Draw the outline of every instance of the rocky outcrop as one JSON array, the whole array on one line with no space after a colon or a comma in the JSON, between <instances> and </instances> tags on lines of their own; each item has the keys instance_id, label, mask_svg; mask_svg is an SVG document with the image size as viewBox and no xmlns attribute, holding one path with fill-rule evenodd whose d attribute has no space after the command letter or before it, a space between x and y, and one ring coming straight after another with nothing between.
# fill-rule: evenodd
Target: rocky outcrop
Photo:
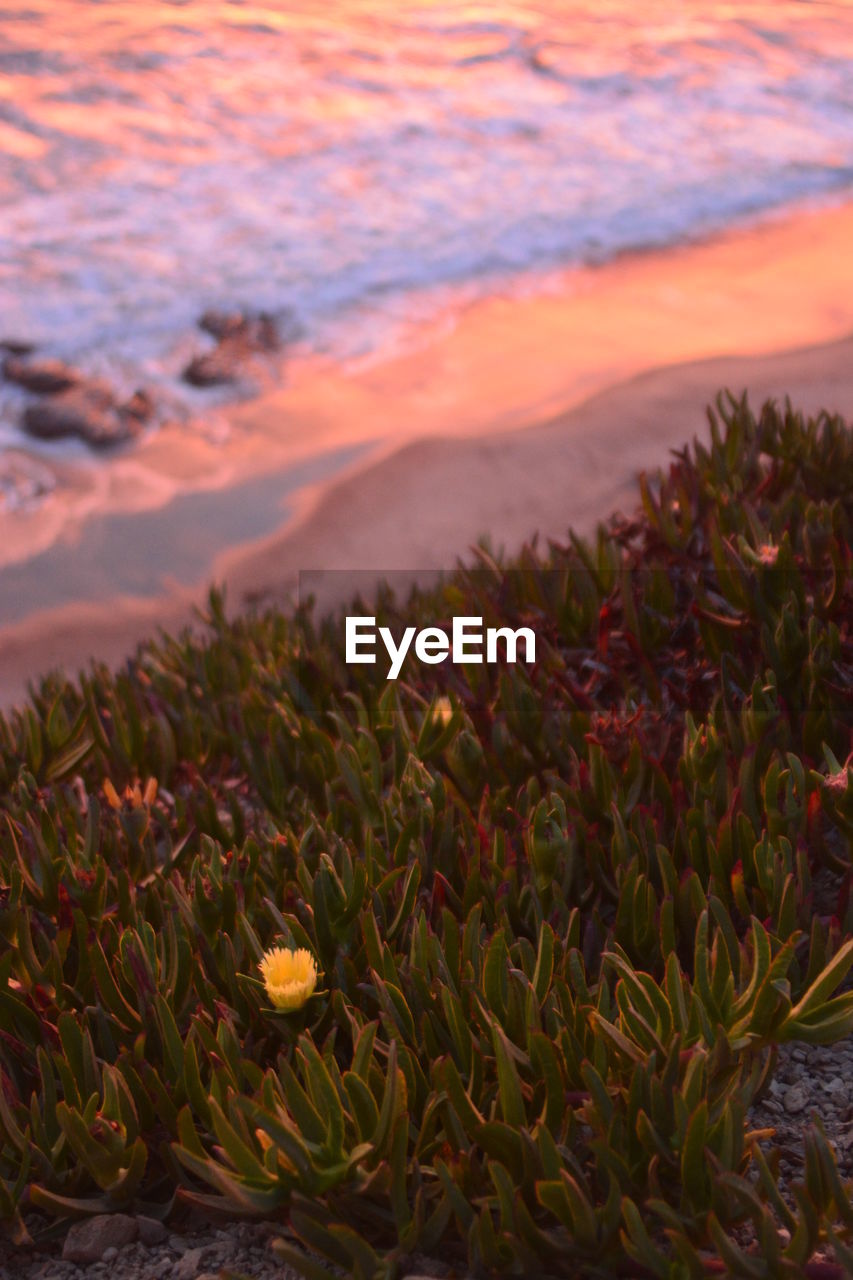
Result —
<instances>
[{"instance_id":1,"label":"rocky outcrop","mask_svg":"<svg viewBox=\"0 0 853 1280\"><path fill-rule=\"evenodd\" d=\"M272 316L265 312L224 311L208 310L199 318L199 327L216 339L216 345L212 350L195 356L186 366L183 375L185 381L196 387L208 387L236 382L244 373L247 361L253 356L273 353L281 348L283 340L281 327ZM287 318L288 337L295 331L295 324Z\"/></svg>"},{"instance_id":2,"label":"rocky outcrop","mask_svg":"<svg viewBox=\"0 0 853 1280\"><path fill-rule=\"evenodd\" d=\"M184 369L183 378L189 385L201 388L223 385L235 382L239 379L243 365L250 352L237 340L226 339L216 345L215 350L194 357Z\"/></svg>"},{"instance_id":3,"label":"rocky outcrop","mask_svg":"<svg viewBox=\"0 0 853 1280\"><path fill-rule=\"evenodd\" d=\"M128 400L120 406L120 412L134 419L141 425L147 423L153 416L155 409L155 404L150 394L143 389L137 389Z\"/></svg>"},{"instance_id":4,"label":"rocky outcrop","mask_svg":"<svg viewBox=\"0 0 853 1280\"><path fill-rule=\"evenodd\" d=\"M22 428L31 436L45 441L77 436L98 450L116 445L132 439L155 415L155 406L147 393L138 389L129 399L121 402L112 388L104 382L89 377L61 359L35 356L32 344L7 337L0 340L1 375L39 399L25 405L21 418ZM213 347L190 360L183 370L183 380L194 387L205 388L236 383L245 376L253 358L278 351L285 341L298 336L300 329L294 317L284 312L278 319L263 311L209 309L199 317L199 327L216 341Z\"/></svg>"},{"instance_id":5,"label":"rocky outcrop","mask_svg":"<svg viewBox=\"0 0 853 1280\"><path fill-rule=\"evenodd\" d=\"M97 379L88 378L73 367L58 359L31 359L22 352L8 355L1 368L5 379L42 398L25 406L22 415L22 426L29 435L42 440L53 440L71 436L81 438L95 448L105 448L130 440L153 415L155 406L149 394L139 389L121 403L109 385Z\"/></svg>"},{"instance_id":6,"label":"rocky outcrop","mask_svg":"<svg viewBox=\"0 0 853 1280\"><path fill-rule=\"evenodd\" d=\"M24 428L30 435L43 440L53 440L71 436L81 438L93 447L101 449L116 445L135 437L153 412L153 404L146 392L138 391L126 402L118 403L109 388L91 381L25 407L22 420Z\"/></svg>"},{"instance_id":7,"label":"rocky outcrop","mask_svg":"<svg viewBox=\"0 0 853 1280\"><path fill-rule=\"evenodd\" d=\"M3 362L3 375L5 379L37 394L54 394L62 392L78 384L82 378L77 371L62 361L53 359L34 360L23 358L19 355L11 355Z\"/></svg>"},{"instance_id":8,"label":"rocky outcrop","mask_svg":"<svg viewBox=\"0 0 853 1280\"><path fill-rule=\"evenodd\" d=\"M219 341L241 339L251 351L273 351L279 348L281 340L278 326L274 318L266 312L253 313L240 311L228 312L216 310L207 310L199 319L199 327Z\"/></svg>"}]
</instances>

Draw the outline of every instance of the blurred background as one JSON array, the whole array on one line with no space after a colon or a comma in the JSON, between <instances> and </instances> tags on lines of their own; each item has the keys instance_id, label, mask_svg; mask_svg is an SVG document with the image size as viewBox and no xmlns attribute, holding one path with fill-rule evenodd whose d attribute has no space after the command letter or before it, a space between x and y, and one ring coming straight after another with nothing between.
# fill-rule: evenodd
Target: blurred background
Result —
<instances>
[{"instance_id":1,"label":"blurred background","mask_svg":"<svg viewBox=\"0 0 853 1280\"><path fill-rule=\"evenodd\" d=\"M495 298L520 308L479 343L510 344L528 299L588 297L618 264L763 227L790 216L846 207L853 181L853 9L847 3L565 0L470 4L381 0L296 2L0 0L0 446L0 625L50 607L118 594L151 597L173 585L201 581L215 553L269 534L296 510L288 496L352 464L373 444L473 423L469 402L482 396L479 431L513 398L512 387L487 395L492 380L460 344L435 366L410 362ZM687 277L664 271L655 297L635 274L631 308L613 303L596 348L574 363L575 389L592 390L646 365L736 349L745 339L735 325L729 348L724 340L740 267L727 259L725 300L715 309L714 262L703 266L709 337L684 348ZM816 322L785 330L755 328L755 348L844 333L849 313L834 297ZM649 350L628 358L643 289L657 312L672 306L672 323ZM553 385L537 401L530 366L515 418L562 404ZM567 361L561 330L541 330L542 369ZM810 290L815 271L800 262L785 298ZM375 368L396 360L398 376L377 390ZM141 512L158 513L156 522L120 523ZM749 241L748 263L761 256L761 237Z\"/></svg>"},{"instance_id":2,"label":"blurred background","mask_svg":"<svg viewBox=\"0 0 853 1280\"><path fill-rule=\"evenodd\" d=\"M28 0L27 5L0 4L0 293L1 337L31 342L132 389L142 380L175 394L199 318L208 308L266 310L303 343L347 359L385 348L414 322L485 291L520 287L557 264L603 262L626 250L666 246L798 201L835 198L853 183L853 13L848 5L767 0L761 3L647 3L565 0L483 4L354 0L295 3ZM16 441L17 394L6 384L0 442Z\"/></svg>"}]
</instances>

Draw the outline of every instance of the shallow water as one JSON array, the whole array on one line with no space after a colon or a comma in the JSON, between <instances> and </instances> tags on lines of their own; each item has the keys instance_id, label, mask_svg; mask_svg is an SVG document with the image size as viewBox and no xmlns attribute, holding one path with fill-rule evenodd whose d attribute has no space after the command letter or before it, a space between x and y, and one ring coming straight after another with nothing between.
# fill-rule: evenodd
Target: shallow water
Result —
<instances>
[{"instance_id":1,"label":"shallow water","mask_svg":"<svg viewBox=\"0 0 853 1280\"><path fill-rule=\"evenodd\" d=\"M231 486L225 499L221 490L213 489L179 494L159 509L155 520L148 512L113 513L86 523L73 539L59 539L51 547L23 562L0 566L0 629L43 609L54 609L63 605L102 602L120 595L151 599L205 579L218 553L273 533L292 513L293 495L358 459L365 452L365 444L322 453L306 462L274 470Z\"/></svg>"},{"instance_id":2,"label":"shallow water","mask_svg":"<svg viewBox=\"0 0 853 1280\"><path fill-rule=\"evenodd\" d=\"M0 2L0 327L121 381L172 384L193 343L193 324L205 306L249 305L297 315L307 346L345 357L368 353L391 341L402 325L454 300L523 283L528 274L566 263L600 261L630 247L665 245L797 200L830 197L853 184L853 9L849 4L581 2L570 0L492 4L341 0L337 4L38 0L16 5Z\"/></svg>"}]
</instances>

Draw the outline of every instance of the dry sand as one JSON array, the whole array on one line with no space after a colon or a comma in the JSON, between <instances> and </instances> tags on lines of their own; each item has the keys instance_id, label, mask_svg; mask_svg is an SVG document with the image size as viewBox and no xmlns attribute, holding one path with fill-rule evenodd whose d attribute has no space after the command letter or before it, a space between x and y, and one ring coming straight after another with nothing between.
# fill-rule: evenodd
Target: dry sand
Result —
<instances>
[{"instance_id":1,"label":"dry sand","mask_svg":"<svg viewBox=\"0 0 853 1280\"><path fill-rule=\"evenodd\" d=\"M586 534L614 510L632 510L638 503L637 477L641 471L667 463L669 451L708 433L706 408L721 387L748 392L752 404L787 396L807 414L825 408L853 419L853 337L838 342L773 356L716 359L648 372L593 396L575 408L537 426L474 438L432 437L413 442L329 485L299 522L255 548L219 558L215 575L245 597L279 599L291 588L297 571L354 569L363 566L387 570L431 570L452 568L460 554L486 534L494 549L512 552L538 532L541 538L564 538L569 527ZM343 574L317 596L321 603L338 603Z\"/></svg>"},{"instance_id":2,"label":"dry sand","mask_svg":"<svg viewBox=\"0 0 853 1280\"><path fill-rule=\"evenodd\" d=\"M191 620L211 581L226 582L230 608L286 598L300 570L446 570L483 534L510 553L535 532L560 539L570 525L585 532L616 508L634 505L637 472L666 463L669 450L706 431L705 406L722 386L749 393L752 403L786 395L807 413L823 408L853 417L853 205L766 222L760 229L661 254L635 255L599 268L552 277L530 296L490 299L469 308L456 324L430 328L411 353L344 370L316 366L298 371L288 386L232 413L232 441L221 449L163 433L135 455L107 462L82 508L66 502L63 527L45 517L28 559L23 526L3 528L7 625L0 632L0 702L7 706L22 696L28 680L58 665L74 672L94 657L116 664L159 626L171 631ZM346 589L346 578L322 582L328 601ZM259 524L271 531L250 541Z\"/></svg>"}]
</instances>

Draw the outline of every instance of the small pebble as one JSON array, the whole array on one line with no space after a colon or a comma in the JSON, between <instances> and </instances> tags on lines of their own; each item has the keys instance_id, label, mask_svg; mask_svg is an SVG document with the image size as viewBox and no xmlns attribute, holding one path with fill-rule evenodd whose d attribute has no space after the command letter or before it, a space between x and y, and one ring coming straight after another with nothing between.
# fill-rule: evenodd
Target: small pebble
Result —
<instances>
[{"instance_id":1,"label":"small pebble","mask_svg":"<svg viewBox=\"0 0 853 1280\"><path fill-rule=\"evenodd\" d=\"M201 1264L204 1249L200 1247L187 1249L181 1258L175 1265L173 1271L174 1280L196 1280Z\"/></svg>"},{"instance_id":2,"label":"small pebble","mask_svg":"<svg viewBox=\"0 0 853 1280\"><path fill-rule=\"evenodd\" d=\"M108 1248L113 1248L117 1252L136 1239L138 1229L135 1219L126 1214L116 1213L95 1215L75 1222L70 1226L63 1244L63 1261L87 1265L99 1262L104 1256Z\"/></svg>"},{"instance_id":3,"label":"small pebble","mask_svg":"<svg viewBox=\"0 0 853 1280\"><path fill-rule=\"evenodd\" d=\"M785 1110L790 1114L797 1114L803 1111L807 1107L809 1100L808 1092L805 1086L801 1081L789 1088L784 1097L784 1102Z\"/></svg>"},{"instance_id":4,"label":"small pebble","mask_svg":"<svg viewBox=\"0 0 853 1280\"><path fill-rule=\"evenodd\" d=\"M139 1241L148 1248L162 1243L168 1238L167 1229L160 1220L143 1215L137 1215L138 1235Z\"/></svg>"}]
</instances>

